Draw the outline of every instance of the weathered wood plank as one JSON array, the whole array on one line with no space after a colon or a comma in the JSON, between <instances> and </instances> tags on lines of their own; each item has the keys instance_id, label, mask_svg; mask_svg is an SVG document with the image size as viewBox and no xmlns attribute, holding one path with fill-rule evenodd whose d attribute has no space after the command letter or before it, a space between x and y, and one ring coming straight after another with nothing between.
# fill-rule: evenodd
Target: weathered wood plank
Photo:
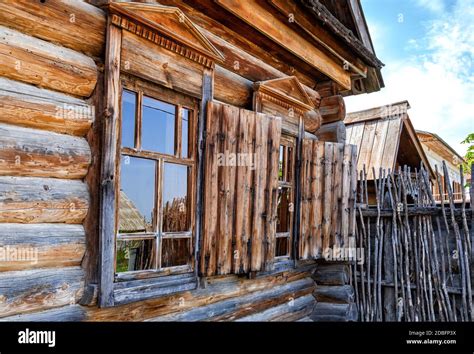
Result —
<instances>
[{"instance_id":1,"label":"weathered wood plank","mask_svg":"<svg viewBox=\"0 0 474 354\"><path fill-rule=\"evenodd\" d=\"M219 228L219 236L217 240L217 250L218 254L217 259L217 274L230 274L233 251L232 239L234 232L234 219L236 166L229 161L221 161L219 168ZM237 141L236 137L237 133L237 125L239 122L239 108L224 104L222 112L222 127L220 133L222 137L221 148L221 154L227 154L224 156L236 156L237 150Z\"/></svg>"},{"instance_id":2,"label":"weathered wood plank","mask_svg":"<svg viewBox=\"0 0 474 354\"><path fill-rule=\"evenodd\" d=\"M201 257L201 273L209 276L215 274L217 265L216 242L218 231L217 223L218 219L218 154L220 150L220 144L218 132L220 131L220 118L222 109L221 105L210 102L208 106L208 111L206 133L206 146L204 194L203 202L204 208L203 237Z\"/></svg>"},{"instance_id":3,"label":"weathered wood plank","mask_svg":"<svg viewBox=\"0 0 474 354\"><path fill-rule=\"evenodd\" d=\"M347 265L343 264L328 264L326 265L318 265L312 277L316 281L317 285L344 285L348 284L349 280L349 269Z\"/></svg>"},{"instance_id":4,"label":"weathered wood plank","mask_svg":"<svg viewBox=\"0 0 474 354\"><path fill-rule=\"evenodd\" d=\"M330 247L331 239L331 227L332 203L333 197L332 193L333 179L333 163L334 145L331 143L325 143L324 146L324 205L323 213L322 232L323 243L322 241L322 247L323 253Z\"/></svg>"},{"instance_id":5,"label":"weathered wood plank","mask_svg":"<svg viewBox=\"0 0 474 354\"><path fill-rule=\"evenodd\" d=\"M295 321L311 314L315 304L315 298L311 295L306 295L291 300L288 302L256 314L246 316L237 320L239 322L251 322L256 321L260 322L267 321Z\"/></svg>"},{"instance_id":6,"label":"weathered wood plank","mask_svg":"<svg viewBox=\"0 0 474 354\"><path fill-rule=\"evenodd\" d=\"M122 36L122 31L112 24L109 16L107 20L107 29L105 63L105 79L104 88L105 92L103 126L103 140L101 161L100 220L99 230L100 234L99 241L100 256L99 305L104 307L113 305L113 287L115 263L115 229L116 207L116 167L117 145L119 130L120 96L121 92L120 77L120 71Z\"/></svg>"},{"instance_id":7,"label":"weathered wood plank","mask_svg":"<svg viewBox=\"0 0 474 354\"><path fill-rule=\"evenodd\" d=\"M87 174L88 168L91 162L91 153L89 145L84 138L76 137L34 129L19 127L0 123L0 175L66 178L71 179L78 178L82 178Z\"/></svg>"},{"instance_id":8,"label":"weathered wood plank","mask_svg":"<svg viewBox=\"0 0 474 354\"><path fill-rule=\"evenodd\" d=\"M0 322L77 322L85 320L85 310L83 306L77 305L67 305L59 308L38 312L28 313L17 315L0 318Z\"/></svg>"},{"instance_id":9,"label":"weathered wood plank","mask_svg":"<svg viewBox=\"0 0 474 354\"><path fill-rule=\"evenodd\" d=\"M331 59L322 51L310 43L298 33L291 28L286 26L277 16L265 9L262 5L257 2L240 2L233 0L217 0L218 4L235 15L260 32L288 50L290 52L320 71L347 89L351 89L351 82L350 73L344 70L343 66Z\"/></svg>"},{"instance_id":10,"label":"weathered wood plank","mask_svg":"<svg viewBox=\"0 0 474 354\"><path fill-rule=\"evenodd\" d=\"M82 294L83 288L83 270L79 267L69 267L58 269L45 269L22 271L0 272L0 296L2 300L0 303L0 317L4 317L31 312L45 310L64 306L76 304Z\"/></svg>"},{"instance_id":11,"label":"weathered wood plank","mask_svg":"<svg viewBox=\"0 0 474 354\"><path fill-rule=\"evenodd\" d=\"M95 118L95 114L94 107L80 99L53 91L43 89L16 81L0 77L0 122L47 130L61 133L84 136L90 128Z\"/></svg>"},{"instance_id":12,"label":"weathered wood plank","mask_svg":"<svg viewBox=\"0 0 474 354\"><path fill-rule=\"evenodd\" d=\"M339 303L350 303L354 302L354 291L353 287L349 285L333 286L317 285L313 293L315 297L318 302Z\"/></svg>"},{"instance_id":13,"label":"weathered wood plank","mask_svg":"<svg viewBox=\"0 0 474 354\"><path fill-rule=\"evenodd\" d=\"M225 103L233 105L241 108L250 109L252 105L253 82L238 75L217 65L214 70L215 86L215 99Z\"/></svg>"},{"instance_id":14,"label":"weathered wood plank","mask_svg":"<svg viewBox=\"0 0 474 354\"><path fill-rule=\"evenodd\" d=\"M268 155L267 167L268 175L265 189L267 194L265 232L265 270L272 270L274 262L276 241L275 239L276 231L278 193L279 154L281 130L281 119L276 117L266 117L269 119L268 142L266 154Z\"/></svg>"},{"instance_id":15,"label":"weathered wood plank","mask_svg":"<svg viewBox=\"0 0 474 354\"><path fill-rule=\"evenodd\" d=\"M5 27L0 26L0 75L7 78L74 95L86 97L90 96L96 84L97 78L97 66L90 57L67 48L61 47Z\"/></svg>"},{"instance_id":16,"label":"weathered wood plank","mask_svg":"<svg viewBox=\"0 0 474 354\"><path fill-rule=\"evenodd\" d=\"M0 3L0 24L14 29L29 35L40 38L44 40L59 44L65 47L92 55L99 58L104 50L106 18L102 10L84 1L51 0L45 1L11 0L5 0Z\"/></svg>"},{"instance_id":17,"label":"weathered wood plank","mask_svg":"<svg viewBox=\"0 0 474 354\"><path fill-rule=\"evenodd\" d=\"M314 287L314 283L311 279L305 278L294 282L267 289L261 291L253 292L243 296L232 298L226 300L195 308L188 311L174 313L158 317L152 319L152 321L232 321L245 316L249 313L253 314L261 309L261 307L271 307L282 300L286 303L290 302L293 298L295 292L301 292L306 296Z\"/></svg>"},{"instance_id":18,"label":"weathered wood plank","mask_svg":"<svg viewBox=\"0 0 474 354\"><path fill-rule=\"evenodd\" d=\"M81 181L46 178L24 177L10 177L2 176L0 179L0 222L19 223L60 223L77 224L82 222L87 214L89 202L89 195L86 184Z\"/></svg>"},{"instance_id":19,"label":"weathered wood plank","mask_svg":"<svg viewBox=\"0 0 474 354\"><path fill-rule=\"evenodd\" d=\"M248 271L249 267L248 246L248 242L250 238L252 195L251 196L252 178L252 166L248 163L237 166L235 209L235 247L233 257L233 273L244 273ZM240 116L239 129L237 137L238 151L246 156L252 156L253 150L253 141L255 125L254 113L245 110L240 112ZM256 162L252 158L252 163Z\"/></svg>"},{"instance_id":20,"label":"weathered wood plank","mask_svg":"<svg viewBox=\"0 0 474 354\"><path fill-rule=\"evenodd\" d=\"M5 252L5 255L0 262L0 271L8 271L37 268L79 266L84 255L85 249L85 232L82 225L48 224L19 224L3 223L0 229L0 245Z\"/></svg>"},{"instance_id":21,"label":"weathered wood plank","mask_svg":"<svg viewBox=\"0 0 474 354\"><path fill-rule=\"evenodd\" d=\"M236 298L254 292L272 288L301 279L307 278L310 273L307 269L303 271L299 269L293 269L291 270L282 272L277 275L266 276L261 278L251 279L234 275L207 278L202 280L204 287L191 291L187 291L154 299L103 309L92 307L87 308L87 320L92 321L140 321L174 313L186 311L215 302L223 301L227 299Z\"/></svg>"}]
</instances>

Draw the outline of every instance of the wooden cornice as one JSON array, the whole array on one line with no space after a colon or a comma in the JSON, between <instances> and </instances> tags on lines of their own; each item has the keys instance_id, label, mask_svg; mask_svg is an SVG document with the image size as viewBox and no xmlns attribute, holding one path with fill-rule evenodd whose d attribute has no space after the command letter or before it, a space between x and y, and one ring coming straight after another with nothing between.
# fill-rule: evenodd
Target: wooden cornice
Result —
<instances>
[{"instance_id":1,"label":"wooden cornice","mask_svg":"<svg viewBox=\"0 0 474 354\"><path fill-rule=\"evenodd\" d=\"M174 52L209 68L213 68L216 61L221 61L225 58L221 53L179 8L154 4L132 3L110 3L107 6L113 24L148 40L166 49Z\"/></svg>"},{"instance_id":2,"label":"wooden cornice","mask_svg":"<svg viewBox=\"0 0 474 354\"><path fill-rule=\"evenodd\" d=\"M261 97L287 109L293 108L298 113L303 114L314 109L313 103L303 87L297 78L293 76L289 77L275 79L257 82L254 85L255 92Z\"/></svg>"}]
</instances>

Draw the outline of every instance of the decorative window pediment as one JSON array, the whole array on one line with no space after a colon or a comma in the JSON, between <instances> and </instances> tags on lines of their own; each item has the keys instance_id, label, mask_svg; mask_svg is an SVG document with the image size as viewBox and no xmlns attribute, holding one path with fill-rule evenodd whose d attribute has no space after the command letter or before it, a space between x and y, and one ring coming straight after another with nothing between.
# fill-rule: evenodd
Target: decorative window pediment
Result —
<instances>
[{"instance_id":1,"label":"decorative window pediment","mask_svg":"<svg viewBox=\"0 0 474 354\"><path fill-rule=\"evenodd\" d=\"M155 4L133 3L110 3L109 10L112 16L112 23L124 29L134 33L159 45L206 66L212 67L215 61L220 61L225 58L220 51L216 49L213 45L198 28L179 8Z\"/></svg>"},{"instance_id":2,"label":"decorative window pediment","mask_svg":"<svg viewBox=\"0 0 474 354\"><path fill-rule=\"evenodd\" d=\"M279 78L255 83L255 91L257 95L262 101L266 99L271 101L287 109L292 108L296 111L302 114L313 109L313 104L310 98L297 78L293 76L289 77Z\"/></svg>"}]
</instances>

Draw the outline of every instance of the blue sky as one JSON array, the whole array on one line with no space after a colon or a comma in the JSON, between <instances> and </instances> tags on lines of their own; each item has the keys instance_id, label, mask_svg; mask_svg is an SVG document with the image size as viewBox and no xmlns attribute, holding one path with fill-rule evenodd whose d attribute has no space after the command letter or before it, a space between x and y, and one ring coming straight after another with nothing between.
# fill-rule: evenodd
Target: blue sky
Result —
<instances>
[{"instance_id":1,"label":"blue sky","mask_svg":"<svg viewBox=\"0 0 474 354\"><path fill-rule=\"evenodd\" d=\"M474 132L474 0L362 0L362 4L377 55L386 65L382 70L386 87L379 92L346 98L347 110L350 112L405 100L410 101L409 115L416 129L437 133L463 156L467 147L459 143L469 134Z\"/></svg>"}]
</instances>

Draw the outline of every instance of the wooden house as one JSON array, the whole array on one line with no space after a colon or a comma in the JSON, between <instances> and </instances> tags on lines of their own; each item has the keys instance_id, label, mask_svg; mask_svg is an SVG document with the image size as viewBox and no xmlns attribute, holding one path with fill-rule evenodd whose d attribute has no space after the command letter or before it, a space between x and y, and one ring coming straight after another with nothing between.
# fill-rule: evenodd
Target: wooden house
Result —
<instances>
[{"instance_id":1,"label":"wooden house","mask_svg":"<svg viewBox=\"0 0 474 354\"><path fill-rule=\"evenodd\" d=\"M422 163L430 173L431 177L434 177L433 170L409 117L408 112L410 106L407 100L391 104L347 114L344 120L346 127L346 142L357 146L357 169L359 174L365 169L367 180L371 181L375 180L374 173L378 177L381 169L387 171L395 171L402 167L408 167L413 171L420 168ZM375 192L373 186L369 186L369 204L373 204L375 200Z\"/></svg>"},{"instance_id":2,"label":"wooden house","mask_svg":"<svg viewBox=\"0 0 474 354\"><path fill-rule=\"evenodd\" d=\"M316 266L326 248L347 246L354 230L355 148L337 139L324 138L328 132L340 132L345 117L344 96L377 91L383 87L381 64L374 52L359 0L250 0L164 0L140 2L123 1L1 0L0 6L0 247L17 250L27 246L35 250L36 258L19 260L8 254L0 260L0 318L5 321L42 321L289 320L354 317L351 305L334 308L325 306L333 285L347 292L348 279L345 265ZM411 130L400 135L402 139L411 139ZM325 294L315 306L319 290ZM399 126L412 126L405 120Z\"/></svg>"},{"instance_id":3,"label":"wooden house","mask_svg":"<svg viewBox=\"0 0 474 354\"><path fill-rule=\"evenodd\" d=\"M454 195L454 199L458 201L462 201L462 194L465 193L465 197L469 200L469 194L462 185L461 180L461 174L459 166L465 160L452 147L437 134L424 131L417 130L417 135L421 143L433 170L437 168L441 178L441 182L443 190L441 192L437 184L433 184L433 193L434 197L437 201L441 201L441 194L443 194L443 199L447 201L448 199L448 192L445 185L442 162L445 161L449 174L449 178L452 185L452 190ZM467 179L466 177L463 182L466 183Z\"/></svg>"}]
</instances>

